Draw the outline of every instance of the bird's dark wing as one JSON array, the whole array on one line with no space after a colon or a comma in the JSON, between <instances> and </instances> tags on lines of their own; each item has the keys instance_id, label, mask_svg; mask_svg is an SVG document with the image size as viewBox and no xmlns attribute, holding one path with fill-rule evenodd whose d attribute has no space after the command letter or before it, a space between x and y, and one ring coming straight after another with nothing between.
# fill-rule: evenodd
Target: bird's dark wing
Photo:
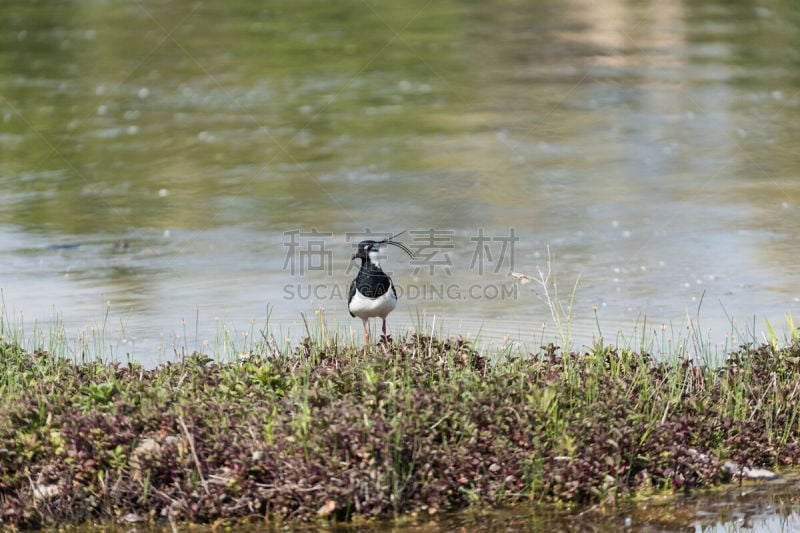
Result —
<instances>
[{"instance_id":1,"label":"bird's dark wing","mask_svg":"<svg viewBox=\"0 0 800 533\"><path fill-rule=\"evenodd\" d=\"M349 311L349 306L353 299L355 295L356 291L357 278L352 281L349 291L348 304L348 310L350 313L351 317L356 317L353 313Z\"/></svg>"}]
</instances>

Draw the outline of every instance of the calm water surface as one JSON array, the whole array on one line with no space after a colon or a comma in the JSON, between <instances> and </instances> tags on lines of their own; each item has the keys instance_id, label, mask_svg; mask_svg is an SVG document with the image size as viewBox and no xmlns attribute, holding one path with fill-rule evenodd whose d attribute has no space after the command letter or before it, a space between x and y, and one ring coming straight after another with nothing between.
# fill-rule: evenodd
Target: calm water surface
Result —
<instances>
[{"instance_id":1,"label":"calm water surface","mask_svg":"<svg viewBox=\"0 0 800 533\"><path fill-rule=\"evenodd\" d=\"M302 334L300 316L323 308L329 324L358 339L361 324L347 315L344 295L356 268L349 260L354 244L368 232L398 232L419 257L412 263L394 248L387 259L403 298L389 325L397 333L414 324L501 341L507 336L533 346L556 333L544 290L535 283L515 285L510 270L534 276L547 268L548 248L560 298L566 302L576 281L572 335L579 346L599 333L612 340L619 329L630 335L646 318L648 331L667 324L666 338L686 335L686 316L700 314L699 330L724 344L732 316L741 332L765 330L765 317L777 326L800 307L797 228L800 224L800 4L789 0L739 1L590 1L390 2L340 1L335 3L78 0L5 1L0 21L0 281L7 320L30 327L60 321L69 337L104 335L100 343L148 362L169 357L176 348L255 337L270 313L272 326L288 337Z\"/></svg>"}]
</instances>

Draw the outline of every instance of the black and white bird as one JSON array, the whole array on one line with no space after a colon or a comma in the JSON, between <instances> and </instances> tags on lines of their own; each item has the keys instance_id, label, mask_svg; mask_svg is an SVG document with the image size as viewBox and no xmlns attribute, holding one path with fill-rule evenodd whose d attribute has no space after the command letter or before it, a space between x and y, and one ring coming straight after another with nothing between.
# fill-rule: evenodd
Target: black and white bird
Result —
<instances>
[{"instance_id":1,"label":"black and white bird","mask_svg":"<svg viewBox=\"0 0 800 533\"><path fill-rule=\"evenodd\" d=\"M378 317L382 318L382 330L384 339L388 344L388 338L386 326L386 317L397 306L397 293L390 277L380 267L380 247L384 245L392 245L400 248L413 258L413 253L402 243L393 240L392 236L380 241L366 240L359 242L357 253L353 255L352 259L361 259L361 266L356 277L351 283L348 302L348 308L351 316L361 318L363 322L365 343L369 344L368 318Z\"/></svg>"}]
</instances>

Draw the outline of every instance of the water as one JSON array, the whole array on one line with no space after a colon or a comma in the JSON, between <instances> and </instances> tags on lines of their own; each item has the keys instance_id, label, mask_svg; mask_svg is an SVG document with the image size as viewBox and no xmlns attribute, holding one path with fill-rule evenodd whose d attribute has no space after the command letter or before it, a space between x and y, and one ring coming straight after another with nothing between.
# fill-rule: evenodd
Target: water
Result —
<instances>
[{"instance_id":1,"label":"water","mask_svg":"<svg viewBox=\"0 0 800 533\"><path fill-rule=\"evenodd\" d=\"M258 336L266 321L289 337L302 334L300 314L322 309L331 325L359 339L360 323L347 315L344 298L355 265L349 261L355 243L367 232L406 232L400 239L420 254L415 264L393 249L386 260L404 297L388 324L395 333L415 324L502 342L507 336L533 347L557 334L544 291L538 284L515 285L510 270L534 276L547 269L548 247L559 297L566 305L577 279L571 333L578 345L647 327L669 338L686 337L687 316L701 315L698 330L722 345L764 330L766 318L780 330L786 312L799 313L800 277L793 259L798 256L800 87L800 6L792 1L512 2L337 2L332 5L298 5L291 1L175 2L96 0L32 2L6 1L0 27L0 280L7 317L28 327L60 321L69 336L105 334L103 342L147 362L170 357L174 347L197 348L225 337ZM731 316L742 334L731 340Z\"/></svg>"}]
</instances>

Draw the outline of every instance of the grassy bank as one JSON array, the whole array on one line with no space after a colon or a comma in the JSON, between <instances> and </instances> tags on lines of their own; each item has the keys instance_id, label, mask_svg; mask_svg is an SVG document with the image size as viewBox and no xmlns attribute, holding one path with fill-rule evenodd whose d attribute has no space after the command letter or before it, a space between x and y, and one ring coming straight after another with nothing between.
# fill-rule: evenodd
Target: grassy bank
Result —
<instances>
[{"instance_id":1,"label":"grassy bank","mask_svg":"<svg viewBox=\"0 0 800 533\"><path fill-rule=\"evenodd\" d=\"M748 466L787 466L800 461L797 400L800 393L800 344L745 346L730 354L723 367L710 368L678 356L656 361L648 355L599 345L583 353L562 353L552 345L534 353L479 353L466 341L413 334L388 346L348 347L327 334L316 334L288 352L269 342L240 360L224 364L198 353L150 370L135 364L77 363L45 351L25 351L15 342L0 343L0 525L22 528L94 520L215 522L222 519L315 520L384 517L526 501L607 502L649 492L681 490L723 482L720 466L727 459Z\"/></svg>"}]
</instances>

